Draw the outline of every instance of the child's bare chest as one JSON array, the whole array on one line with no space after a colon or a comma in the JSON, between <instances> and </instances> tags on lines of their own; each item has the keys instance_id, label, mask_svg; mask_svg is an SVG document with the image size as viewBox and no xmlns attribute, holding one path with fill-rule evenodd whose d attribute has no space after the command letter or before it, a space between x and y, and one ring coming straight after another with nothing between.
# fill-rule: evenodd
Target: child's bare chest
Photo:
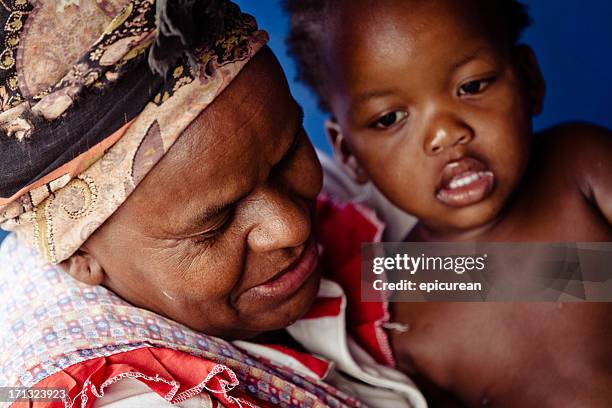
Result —
<instances>
[{"instance_id":1,"label":"child's bare chest","mask_svg":"<svg viewBox=\"0 0 612 408\"><path fill-rule=\"evenodd\" d=\"M544 242L571 242L612 241L612 227L594 205L582 196L577 189L570 189L565 186L563 181L538 178L525 184L517 193L515 198L508 207L501 221L494 227L477 239L481 241L529 242L533 241Z\"/></svg>"},{"instance_id":2,"label":"child's bare chest","mask_svg":"<svg viewBox=\"0 0 612 408\"><path fill-rule=\"evenodd\" d=\"M428 302L424 303L392 303L391 308L393 319L409 326L408 332L391 334L393 349L401 369L411 374L417 373L440 388L454 395L468 406L487 406L498 407L533 406L544 407L564 405L564 401L577 387L587 389L592 386L606 390L600 398L612 398L612 372L593 362L612 359L612 305L603 303L475 303ZM597 384L586 384L596 379ZM576 406L600 406L579 404ZM582 401L582 396L573 396Z\"/></svg>"}]
</instances>

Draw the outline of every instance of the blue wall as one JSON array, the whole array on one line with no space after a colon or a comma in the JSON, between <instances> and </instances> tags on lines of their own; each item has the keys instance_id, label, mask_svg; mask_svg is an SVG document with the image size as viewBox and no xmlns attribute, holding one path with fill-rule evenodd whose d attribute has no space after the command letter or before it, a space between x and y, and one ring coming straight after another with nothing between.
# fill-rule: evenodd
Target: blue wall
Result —
<instances>
[{"instance_id":1,"label":"blue wall","mask_svg":"<svg viewBox=\"0 0 612 408\"><path fill-rule=\"evenodd\" d=\"M612 104L608 95L612 90L612 55L610 51L612 40L612 2L593 0L584 3L574 0L546 1L526 0L535 24L526 31L524 40L534 48L542 67L547 84L547 94L543 113L535 121L536 128L540 129L565 120L586 120L612 128ZM303 85L294 82L295 72L293 62L286 56L284 39L287 29L287 20L277 0L235 0L243 9L256 17L260 26L269 32L271 39L269 44L280 60L290 81L294 97L303 105L305 112L305 127L317 147L329 152L329 148L321 127L325 117L317 108L315 98Z\"/></svg>"}]
</instances>

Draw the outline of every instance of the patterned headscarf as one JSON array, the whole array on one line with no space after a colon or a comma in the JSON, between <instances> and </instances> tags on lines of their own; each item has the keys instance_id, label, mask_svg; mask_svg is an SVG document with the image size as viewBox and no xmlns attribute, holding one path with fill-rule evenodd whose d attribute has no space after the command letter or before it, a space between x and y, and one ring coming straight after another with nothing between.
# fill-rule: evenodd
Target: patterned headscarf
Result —
<instances>
[{"instance_id":1,"label":"patterned headscarf","mask_svg":"<svg viewBox=\"0 0 612 408\"><path fill-rule=\"evenodd\" d=\"M247 62L267 41L266 32L258 31L253 17L241 13L237 6L226 0L157 0L105 0L4 0L0 9L0 23L4 29L0 35L0 226L28 241L53 264L69 258L87 239L126 199L148 172L164 155L184 130L223 90Z\"/></svg>"}]
</instances>

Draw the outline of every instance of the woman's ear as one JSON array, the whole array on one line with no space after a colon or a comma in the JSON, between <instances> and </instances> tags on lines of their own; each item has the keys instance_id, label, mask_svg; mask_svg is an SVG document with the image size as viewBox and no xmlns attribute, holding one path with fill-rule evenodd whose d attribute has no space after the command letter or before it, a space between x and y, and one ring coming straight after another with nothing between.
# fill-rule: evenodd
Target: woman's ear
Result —
<instances>
[{"instance_id":1,"label":"woman's ear","mask_svg":"<svg viewBox=\"0 0 612 408\"><path fill-rule=\"evenodd\" d=\"M69 258L59 264L61 268L75 279L83 283L90 285L100 285L104 281L105 275L104 269L92 255L87 252L86 248L83 247Z\"/></svg>"},{"instance_id":2,"label":"woman's ear","mask_svg":"<svg viewBox=\"0 0 612 408\"><path fill-rule=\"evenodd\" d=\"M328 119L325 123L325 130L333 149L335 158L342 166L345 171L357 184L365 184L369 179L364 169L362 168L357 159L353 154L342 132L341 128L334 119Z\"/></svg>"},{"instance_id":3,"label":"woman's ear","mask_svg":"<svg viewBox=\"0 0 612 408\"><path fill-rule=\"evenodd\" d=\"M516 49L516 57L521 74L524 81L529 99L532 115L538 115L542 111L544 95L545 95L545 82L538 62L534 52L529 46L520 44Z\"/></svg>"}]
</instances>

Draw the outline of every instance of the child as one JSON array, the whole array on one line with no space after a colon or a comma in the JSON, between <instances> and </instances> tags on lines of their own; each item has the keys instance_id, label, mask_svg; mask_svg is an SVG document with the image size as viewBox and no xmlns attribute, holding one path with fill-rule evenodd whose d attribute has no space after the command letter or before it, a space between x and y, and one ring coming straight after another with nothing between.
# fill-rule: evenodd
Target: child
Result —
<instances>
[{"instance_id":1,"label":"child","mask_svg":"<svg viewBox=\"0 0 612 408\"><path fill-rule=\"evenodd\" d=\"M357 182L371 180L392 203L420 220L405 240L416 241L612 241L612 138L608 130L589 124L563 124L533 135L531 117L541 111L545 84L532 50L517 40L530 20L523 6L513 0L426 1L390 0L288 0L286 7L291 16L290 50L297 60L300 78L316 91L322 107L332 115L325 125L336 155ZM607 406L612 397L612 308L611 304L394 303L390 312L395 320L409 325L406 333L392 333L392 344L399 367L420 379L425 390L469 406Z\"/></svg>"}]
</instances>

